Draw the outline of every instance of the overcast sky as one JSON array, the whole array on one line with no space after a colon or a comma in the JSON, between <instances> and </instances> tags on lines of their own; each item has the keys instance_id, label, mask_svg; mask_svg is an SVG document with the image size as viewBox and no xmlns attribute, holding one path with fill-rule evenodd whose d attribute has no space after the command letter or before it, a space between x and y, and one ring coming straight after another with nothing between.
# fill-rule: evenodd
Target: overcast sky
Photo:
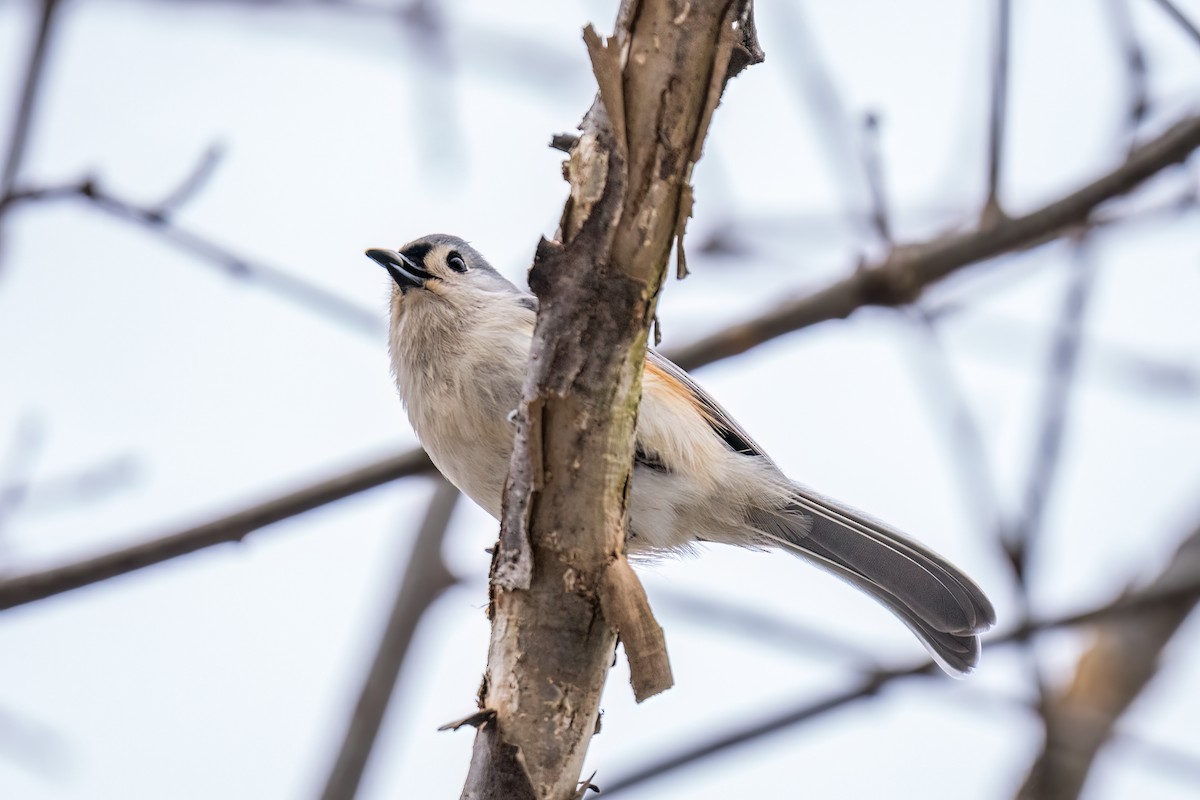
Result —
<instances>
[{"instance_id":1,"label":"overcast sky","mask_svg":"<svg viewBox=\"0 0 1200 800\"><path fill-rule=\"evenodd\" d=\"M75 200L21 206L4 218L0 254L0 465L13 452L31 456L0 481L31 477L28 502L0 519L0 571L13 574L170 531L415 444L391 382L383 339L388 280L361 252L437 231L462 235L519 283L540 235L551 236L567 191L549 135L574 128L594 95L579 30L589 21L610 32L616 3L446 3L444 45L369 11L292 9L266 4L71 0L61 8L22 184L74 183L87 175L130 204L150 206L170 194L214 143L223 153L209 182L179 211L180 226L331 293L358 311L332 315L254 281L237 280L156 235ZM1004 626L1018 614L1011 579L978 509L966 499L937 375L948 366L978 417L1005 509L1020 507L1048 350L1073 257L1094 274L1081 374L1075 386L1060 478L1032 561L1031 594L1041 615L1102 604L1128 583L1151 577L1196 521L1200 462L1200 220L1194 210L1096 234L1080 254L1062 242L973 271L928 295L929 308L963 304L941 327L946 359L937 358L911 315L873 309L784 338L697 374L791 476L910 531L968 571L992 594ZM0 798L66 800L312 797L321 785L433 484L423 477L379 488L200 554L0 615ZM660 307L666 350L846 273L870 240L849 218L866 212L858 120L876 112L887 195L899 239L914 239L973 224L984 192L991 2L848 0L838 3L761 3L756 15L767 60L729 85L698 168L689 279L668 283ZM833 636L890 667L924 658L919 644L889 615L845 586L786 556L711 547L699 558L648 565L640 571L667 637L677 687L639 707L633 703L622 655L605 691L603 727L587 758L599 785L689 744L856 683L862 663L796 637L752 635L681 607L679 595L700 596ZM1010 797L1041 742L1024 663L1014 649L985 649L982 668L968 680L922 679L628 794L632 797ZM1001 197L1010 214L1030 210L1117 165L1127 149L1127 76L1108 3L1015 3L1010 108ZM455 515L445 557L463 580L424 618L362 797L457 797L470 758L471 732L437 733L436 726L471 713L487 650L486 571L496 524L466 500ZM1194 798L1199 779L1137 741L1168 744L1200 759L1200 629L1192 619L1169 648L1163 672L1122 723L1128 734L1095 772L1089 798ZM1129 0L1133 28L1147 49L1151 111L1143 139L1200 105L1200 50L1148 0ZM9 130L36 18L36 2L0 3L0 131ZM98 498L67 499L37 487L118 459L120 486ZM1041 639L1036 654L1050 679L1066 679L1087 637L1065 632ZM1196 159L1120 207L1146 206L1199 179ZM1129 354L1184 376L1169 388L1130 367ZM744 255L708 255L700 243L728 228ZM821 103L820 63L836 102ZM1175 0L1196 21L1200 2Z\"/></svg>"}]
</instances>

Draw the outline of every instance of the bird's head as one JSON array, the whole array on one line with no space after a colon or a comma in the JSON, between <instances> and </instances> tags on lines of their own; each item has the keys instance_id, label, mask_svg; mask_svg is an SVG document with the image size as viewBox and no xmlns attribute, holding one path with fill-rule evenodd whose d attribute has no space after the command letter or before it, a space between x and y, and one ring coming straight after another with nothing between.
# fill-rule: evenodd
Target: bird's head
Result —
<instances>
[{"instance_id":1,"label":"bird's head","mask_svg":"<svg viewBox=\"0 0 1200 800\"><path fill-rule=\"evenodd\" d=\"M394 302L402 304L438 300L457 306L485 303L496 294L512 294L521 292L494 269L481 254L460 238L443 234L432 234L412 241L397 250L379 248L366 250L366 255L384 268L395 283Z\"/></svg>"}]
</instances>

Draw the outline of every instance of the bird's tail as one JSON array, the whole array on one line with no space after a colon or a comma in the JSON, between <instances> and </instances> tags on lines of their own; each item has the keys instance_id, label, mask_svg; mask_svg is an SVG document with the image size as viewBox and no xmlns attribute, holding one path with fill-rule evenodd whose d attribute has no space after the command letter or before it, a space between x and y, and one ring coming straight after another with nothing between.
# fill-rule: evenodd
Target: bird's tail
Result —
<instances>
[{"instance_id":1,"label":"bird's tail","mask_svg":"<svg viewBox=\"0 0 1200 800\"><path fill-rule=\"evenodd\" d=\"M954 676L966 675L978 664L980 652L979 634L995 624L995 610L981 589L961 571L929 549L887 526L798 485L788 503L782 508L752 512L750 523L773 543L842 578L882 603L915 633L941 667Z\"/></svg>"}]
</instances>

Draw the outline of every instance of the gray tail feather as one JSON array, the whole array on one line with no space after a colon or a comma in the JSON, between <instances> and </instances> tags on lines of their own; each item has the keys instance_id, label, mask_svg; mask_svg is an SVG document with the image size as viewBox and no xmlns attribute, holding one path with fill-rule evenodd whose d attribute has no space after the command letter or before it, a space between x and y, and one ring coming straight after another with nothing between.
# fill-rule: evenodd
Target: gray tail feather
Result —
<instances>
[{"instance_id":1,"label":"gray tail feather","mask_svg":"<svg viewBox=\"0 0 1200 800\"><path fill-rule=\"evenodd\" d=\"M749 522L775 543L843 579L878 600L910 628L945 670L953 675L967 674L978 664L980 653L978 634L995 624L995 610L981 589L963 573L939 555L888 526L802 487L796 487L792 502L784 508L752 512Z\"/></svg>"}]
</instances>

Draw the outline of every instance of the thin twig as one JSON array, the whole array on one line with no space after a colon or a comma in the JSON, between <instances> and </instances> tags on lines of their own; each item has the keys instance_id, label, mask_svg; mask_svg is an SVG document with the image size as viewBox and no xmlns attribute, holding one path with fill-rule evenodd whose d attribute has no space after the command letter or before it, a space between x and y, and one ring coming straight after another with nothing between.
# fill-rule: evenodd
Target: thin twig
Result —
<instances>
[{"instance_id":1,"label":"thin twig","mask_svg":"<svg viewBox=\"0 0 1200 800\"><path fill-rule=\"evenodd\" d=\"M919 244L899 246L881 261L866 266L827 287L799 299L785 303L697 342L679 352L676 360L684 369L737 355L768 340L823 321L845 318L863 306L892 306L913 303L928 286L965 267L1009 252L1034 247L1059 237L1078 226L1085 225L1093 211L1107 201L1124 194L1167 167L1183 161L1200 146L1200 116L1191 116L1179 121L1160 136L1137 148L1122 165L1065 197L1022 216L1004 220L992 226L946 236Z\"/></svg>"},{"instance_id":2,"label":"thin twig","mask_svg":"<svg viewBox=\"0 0 1200 800\"><path fill-rule=\"evenodd\" d=\"M444 591L459 581L447 568L442 557L441 547L460 492L440 477L398 585L395 599L376 652L363 683L339 751L321 795L322 800L354 800L387 710L418 623L428 609Z\"/></svg>"},{"instance_id":3,"label":"thin twig","mask_svg":"<svg viewBox=\"0 0 1200 800\"><path fill-rule=\"evenodd\" d=\"M400 478L428 471L433 468L424 451L414 450L394 456L251 506L207 523L96 556L40 571L14 576L0 582L0 610L35 601L111 578L219 544L239 541L253 531L354 494Z\"/></svg>"},{"instance_id":4,"label":"thin twig","mask_svg":"<svg viewBox=\"0 0 1200 800\"><path fill-rule=\"evenodd\" d=\"M19 420L12 438L0 464L0 539L2 539L7 520L11 514L25 503L29 487L29 477L33 465L43 447L45 438L45 428L39 417L28 415Z\"/></svg>"},{"instance_id":5,"label":"thin twig","mask_svg":"<svg viewBox=\"0 0 1200 800\"><path fill-rule=\"evenodd\" d=\"M1158 4L1179 27L1200 46L1200 28L1183 14L1171 0L1155 0Z\"/></svg>"},{"instance_id":6,"label":"thin twig","mask_svg":"<svg viewBox=\"0 0 1200 800\"><path fill-rule=\"evenodd\" d=\"M914 320L914 326L922 336L925 346L921 348L921 373L927 378L918 382L934 397L935 402L926 404L933 422L941 425L951 455L958 465L954 472L973 510L981 531L1000 536L1007 527L994 473L981 429L964 392L954 374L934 318L923 309L915 308L913 315L905 317Z\"/></svg>"},{"instance_id":7,"label":"thin twig","mask_svg":"<svg viewBox=\"0 0 1200 800\"><path fill-rule=\"evenodd\" d=\"M742 607L704 595L655 585L649 592L656 609L663 609L673 617L686 621L691 620L703 626L706 631L722 630L727 633L751 639L756 643L785 647L792 652L799 650L809 654L815 653L839 659L864 672L878 669L877 659L873 653L855 643L826 632L766 613L754 608Z\"/></svg>"},{"instance_id":8,"label":"thin twig","mask_svg":"<svg viewBox=\"0 0 1200 800\"><path fill-rule=\"evenodd\" d=\"M1103 202L1125 193L1159 170L1186 158L1200 143L1200 116L1177 123L1159 138L1138 149L1120 168L1074 193L1024 217L1009 220L993 228L949 237L890 256L883 265L841 280L823 290L668 353L674 361L689 370L734 356L772 339L820 322L845 317L860 307L887 299L866 289L881 280L868 274L892 269L921 289L968 264L1060 234ZM422 451L394 455L340 478L324 481L202 526L187 529L135 547L0 582L0 609L41 599L221 543L237 540L258 528L395 479L433 468Z\"/></svg>"},{"instance_id":9,"label":"thin twig","mask_svg":"<svg viewBox=\"0 0 1200 800\"><path fill-rule=\"evenodd\" d=\"M885 191L882 161L882 150L880 140L880 122L877 114L869 113L863 116L862 133L862 151L861 156L871 204L871 224L876 235L885 246L891 248L894 243Z\"/></svg>"},{"instance_id":10,"label":"thin twig","mask_svg":"<svg viewBox=\"0 0 1200 800\"><path fill-rule=\"evenodd\" d=\"M1033 459L1027 474L1025 496L1019 519L1011 526L999 532L998 543L1009 557L1018 591L1019 609L1022 620L1032 617L1031 593L1028 578L1028 565L1030 553L1040 534L1048 501L1056 486L1072 391L1076 380L1086 309L1094 279L1095 266L1087 256L1088 243L1084 240L1077 243L1070 261L1071 272L1058 319L1058 326L1046 364ZM1049 690L1035 650L1035 642L1030 640L1023 654L1030 679L1036 690L1038 706L1049 738L1054 723Z\"/></svg>"},{"instance_id":11,"label":"thin twig","mask_svg":"<svg viewBox=\"0 0 1200 800\"><path fill-rule=\"evenodd\" d=\"M153 207L151 212L158 218L167 218L192 200L212 178L224 155L224 147L219 143L213 143L207 148L184 180L161 201Z\"/></svg>"},{"instance_id":12,"label":"thin twig","mask_svg":"<svg viewBox=\"0 0 1200 800\"><path fill-rule=\"evenodd\" d=\"M232 278L252 281L291 301L347 328L381 342L385 332L380 314L346 300L281 268L244 258L226 247L181 226L168 218L161 218L155 211L139 207L105 192L94 186L85 196L98 208L118 218L143 225L173 245L198 257L200 264L216 267Z\"/></svg>"},{"instance_id":13,"label":"thin twig","mask_svg":"<svg viewBox=\"0 0 1200 800\"><path fill-rule=\"evenodd\" d=\"M812 720L877 694L896 680L917 676L938 675L936 664L931 660L912 666L879 672L869 676L847 690L813 701L807 700L770 718L740 729L733 729L713 740L679 753L612 781L602 781L605 796L612 796L727 750ZM1046 631L1073 627L1109 619L1122 618L1151 609L1195 600L1200 594L1200 575L1192 575L1189 579L1170 586L1155 586L1085 611L1026 623L999 635L991 637L984 643L986 648L1023 642L1033 635Z\"/></svg>"},{"instance_id":14,"label":"thin twig","mask_svg":"<svg viewBox=\"0 0 1200 800\"><path fill-rule=\"evenodd\" d=\"M1129 6L1130 0L1109 0L1109 7L1113 31L1118 41L1126 68L1127 82L1129 96L1127 121L1129 146L1134 147L1139 130L1149 110L1149 100L1147 66L1144 50L1137 36Z\"/></svg>"},{"instance_id":15,"label":"thin twig","mask_svg":"<svg viewBox=\"0 0 1200 800\"><path fill-rule=\"evenodd\" d=\"M862 172L863 162L853 147L855 125L836 83L821 54L817 39L811 34L814 28L803 15L804 3L778 3L773 6L776 33L789 44L780 55L791 62L783 73L793 81L800 101L812 125L817 141L824 153L820 161L829 172L835 189L840 193L843 216L865 235L872 233L871 215L856 213L870 203L868 179Z\"/></svg>"},{"instance_id":16,"label":"thin twig","mask_svg":"<svg viewBox=\"0 0 1200 800\"><path fill-rule=\"evenodd\" d=\"M998 198L999 183L1001 174L1004 139L1006 127L1011 29L1011 0L997 0L997 15L989 121L987 192L980 223L982 227L987 227L1004 219L1005 215Z\"/></svg>"},{"instance_id":17,"label":"thin twig","mask_svg":"<svg viewBox=\"0 0 1200 800\"><path fill-rule=\"evenodd\" d=\"M30 55L9 141L9 146L0 183L0 198L6 198L12 193L22 164L43 77L58 0L42 0L38 27Z\"/></svg>"},{"instance_id":18,"label":"thin twig","mask_svg":"<svg viewBox=\"0 0 1200 800\"><path fill-rule=\"evenodd\" d=\"M1029 551L1041 529L1048 499L1052 492L1057 478L1072 389L1075 383L1083 334L1083 322L1094 279L1094 265L1086 255L1086 243L1079 243L1072 259L1070 280L1064 296L1057 330L1046 365L1033 457L1027 476L1021 518L1009 532L1012 536L1002 544L1012 560L1015 575L1023 591L1026 584Z\"/></svg>"},{"instance_id":19,"label":"thin twig","mask_svg":"<svg viewBox=\"0 0 1200 800\"><path fill-rule=\"evenodd\" d=\"M40 478L35 483L0 486L0 507L4 506L13 494L20 494L22 510L26 513L44 512L48 510L75 507L81 504L95 501L132 485L139 475L140 466L136 458L128 454L111 457L75 470Z\"/></svg>"},{"instance_id":20,"label":"thin twig","mask_svg":"<svg viewBox=\"0 0 1200 800\"><path fill-rule=\"evenodd\" d=\"M380 314L345 299L276 266L241 256L225 246L182 226L159 208L143 207L109 193L89 179L75 184L21 189L0 201L0 210L12 204L69 199L83 199L93 207L118 219L141 226L181 250L197 257L200 264L217 269L231 278L253 282L279 296L375 341L382 341L386 331ZM196 181L194 171L179 189L167 199L168 204ZM200 169L210 159L201 161Z\"/></svg>"}]
</instances>

